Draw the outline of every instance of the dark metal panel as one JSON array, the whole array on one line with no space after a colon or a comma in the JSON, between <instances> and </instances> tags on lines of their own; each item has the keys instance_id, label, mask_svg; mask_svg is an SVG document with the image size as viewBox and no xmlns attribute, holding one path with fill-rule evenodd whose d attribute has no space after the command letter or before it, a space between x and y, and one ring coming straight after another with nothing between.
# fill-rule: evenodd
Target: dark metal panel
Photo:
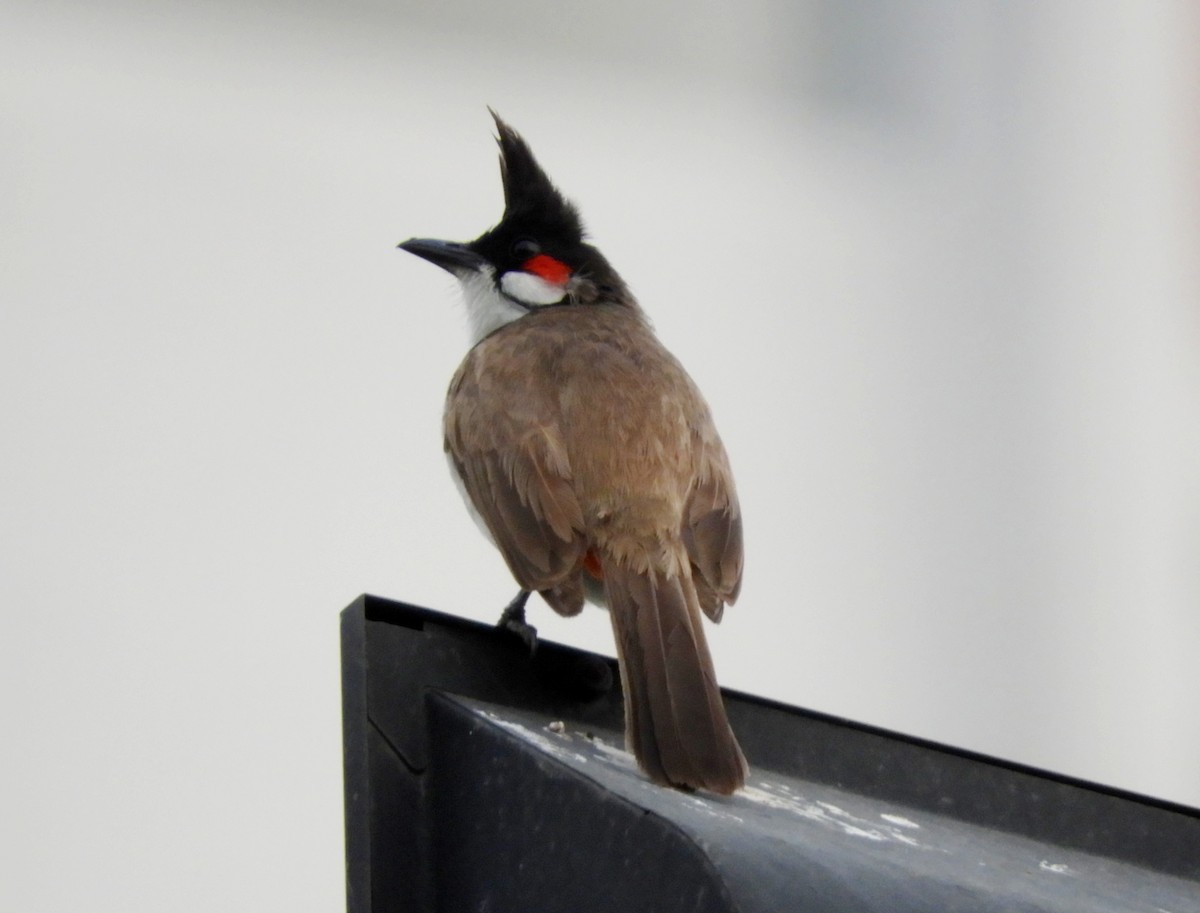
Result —
<instances>
[{"instance_id":1,"label":"dark metal panel","mask_svg":"<svg viewBox=\"0 0 1200 913\"><path fill-rule=\"evenodd\" d=\"M663 913L724 913L736 910L722 879L701 848L664 817L646 815L642 809L555 761L552 754L539 752L471 708L436 693L430 697L431 754L429 811L434 833L435 884L439 911L570 911L574 913L609 913L613 911L659 911Z\"/></svg>"},{"instance_id":2,"label":"dark metal panel","mask_svg":"<svg viewBox=\"0 0 1200 913\"><path fill-rule=\"evenodd\" d=\"M731 719L754 769L747 789L732 798L682 793L649 784L621 749L620 683L611 660L543 642L532 660L517 640L483 625L365 596L343 613L348 906L354 913L475 909L848 910L871 911L1041 911L1045 913L1200 913L1200 812L742 695L727 694ZM579 887L595 882L621 903L589 907L596 897ZM669 880L675 871L685 872L693 893Z\"/></svg>"}]
</instances>

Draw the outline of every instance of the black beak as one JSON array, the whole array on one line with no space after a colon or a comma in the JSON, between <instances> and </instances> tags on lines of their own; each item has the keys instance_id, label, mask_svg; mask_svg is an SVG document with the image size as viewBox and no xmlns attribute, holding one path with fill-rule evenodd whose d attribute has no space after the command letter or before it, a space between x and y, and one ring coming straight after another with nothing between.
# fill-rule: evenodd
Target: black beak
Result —
<instances>
[{"instance_id":1,"label":"black beak","mask_svg":"<svg viewBox=\"0 0 1200 913\"><path fill-rule=\"evenodd\" d=\"M416 255L440 267L457 276L465 273L478 271L488 262L483 257L464 244L433 239L413 238L399 244L399 248Z\"/></svg>"}]
</instances>

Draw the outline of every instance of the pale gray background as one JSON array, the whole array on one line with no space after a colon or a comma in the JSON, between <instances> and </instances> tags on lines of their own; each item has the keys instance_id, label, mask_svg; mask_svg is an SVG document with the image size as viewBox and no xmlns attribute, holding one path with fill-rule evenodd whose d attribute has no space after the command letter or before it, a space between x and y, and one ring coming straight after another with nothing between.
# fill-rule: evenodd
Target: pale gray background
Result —
<instances>
[{"instance_id":1,"label":"pale gray background","mask_svg":"<svg viewBox=\"0 0 1200 913\"><path fill-rule=\"evenodd\" d=\"M1197 269L1200 19L1192 3L719 2L74 4L7 0L0 11L0 352L4 757L2 909L336 910L343 900L337 611L364 590L490 621L513 591L505 568L464 512L443 465L438 425L444 386L465 349L464 319L448 277L392 247L411 234L471 238L497 220L502 206L488 103L523 131L710 398L739 476L749 556L742 599L711 637L725 685L1173 800L1200 805L1200 563L1200 284ZM533 618L547 637L611 652L605 615L560 622L536 601Z\"/></svg>"}]
</instances>

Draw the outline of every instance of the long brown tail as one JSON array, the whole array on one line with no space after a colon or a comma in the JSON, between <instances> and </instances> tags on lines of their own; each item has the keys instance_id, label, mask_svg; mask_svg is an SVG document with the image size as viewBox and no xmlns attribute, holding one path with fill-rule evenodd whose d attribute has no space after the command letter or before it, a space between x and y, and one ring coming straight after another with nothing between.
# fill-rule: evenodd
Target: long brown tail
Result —
<instances>
[{"instance_id":1,"label":"long brown tail","mask_svg":"<svg viewBox=\"0 0 1200 913\"><path fill-rule=\"evenodd\" d=\"M640 765L653 780L666 785L706 789L728 795L744 785L748 765L730 728L703 630L699 603L690 577L637 572L610 561L604 564L604 580L617 648L624 692L627 742Z\"/></svg>"}]
</instances>

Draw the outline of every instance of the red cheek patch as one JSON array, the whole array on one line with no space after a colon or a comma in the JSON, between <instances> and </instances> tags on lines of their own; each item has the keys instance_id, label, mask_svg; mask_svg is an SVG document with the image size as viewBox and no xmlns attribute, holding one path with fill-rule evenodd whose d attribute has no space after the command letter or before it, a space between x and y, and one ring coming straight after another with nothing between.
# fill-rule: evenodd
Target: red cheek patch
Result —
<instances>
[{"instance_id":1,"label":"red cheek patch","mask_svg":"<svg viewBox=\"0 0 1200 913\"><path fill-rule=\"evenodd\" d=\"M546 254L539 254L527 260L522 265L522 270L533 274L555 285L565 285L571 275L571 269L560 261Z\"/></svg>"}]
</instances>

